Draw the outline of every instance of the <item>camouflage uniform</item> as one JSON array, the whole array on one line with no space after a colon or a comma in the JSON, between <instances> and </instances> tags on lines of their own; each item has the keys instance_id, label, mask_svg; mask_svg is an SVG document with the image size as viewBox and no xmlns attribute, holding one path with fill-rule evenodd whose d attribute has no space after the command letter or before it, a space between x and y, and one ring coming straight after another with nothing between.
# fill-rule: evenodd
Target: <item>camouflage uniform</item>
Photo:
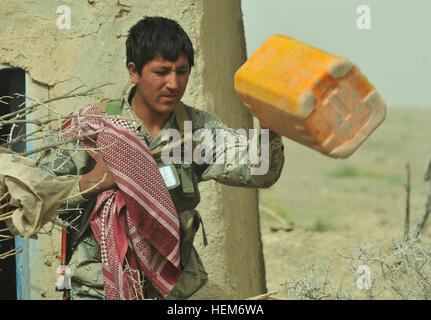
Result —
<instances>
[{"instance_id":1,"label":"camouflage uniform","mask_svg":"<svg viewBox=\"0 0 431 320\"><path fill-rule=\"evenodd\" d=\"M256 188L262 188L269 187L275 183L279 177L284 163L284 156L282 140L280 136L270 131L269 138L269 171L263 175L251 175L250 170L252 165L248 163L242 164L236 162L232 164L213 164L192 165L184 163L174 165L180 179L181 184L169 191L176 208L177 212L196 208L201 199L198 187L198 182L213 179L221 183L229 185ZM71 270L72 282L71 299L103 299L104 297L102 269L97 244L91 232L88 232L74 249L69 265ZM94 166L94 162L85 151L60 151L47 151L38 157L38 166L57 175L73 174L80 175L87 173ZM163 133L169 129L179 129L175 120L175 110L171 115L158 135L153 138L131 108L130 103L134 93L134 87L130 87L121 98L121 108L120 115L129 119L137 119L131 123L139 129L145 138L148 148L152 151L168 143L162 140ZM224 134L236 136L236 130L230 129L215 116L200 110L186 106L185 108L192 125L193 134L197 129L208 129L216 135L217 129L224 129ZM77 207L83 209L89 206L89 201L81 196L77 196L66 204L68 208ZM160 159L155 156L156 161L160 163ZM260 150L260 140L257 145ZM78 187L74 192L79 193Z\"/></svg>"}]
</instances>

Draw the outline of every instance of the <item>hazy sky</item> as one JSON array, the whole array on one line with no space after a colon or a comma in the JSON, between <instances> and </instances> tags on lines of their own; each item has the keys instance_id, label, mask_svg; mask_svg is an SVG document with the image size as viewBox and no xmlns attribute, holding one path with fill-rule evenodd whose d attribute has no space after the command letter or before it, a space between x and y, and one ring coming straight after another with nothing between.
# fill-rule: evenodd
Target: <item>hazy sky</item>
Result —
<instances>
[{"instance_id":1,"label":"hazy sky","mask_svg":"<svg viewBox=\"0 0 431 320\"><path fill-rule=\"evenodd\" d=\"M388 106L416 106L431 107L431 1L426 0L264 0L242 0L242 7L248 56L252 55L272 34L284 34L331 53L345 57L354 62L375 86L386 102ZM357 26L358 18L363 23L364 12L357 13L357 8L362 5L367 5L370 10L370 29L360 30Z\"/></svg>"}]
</instances>

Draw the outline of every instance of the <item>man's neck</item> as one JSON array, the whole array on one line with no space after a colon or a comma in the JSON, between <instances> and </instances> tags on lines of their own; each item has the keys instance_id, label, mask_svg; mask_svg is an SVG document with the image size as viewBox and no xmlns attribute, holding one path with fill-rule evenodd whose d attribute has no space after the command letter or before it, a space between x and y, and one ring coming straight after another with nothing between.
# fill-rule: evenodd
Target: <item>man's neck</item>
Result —
<instances>
[{"instance_id":1,"label":"man's neck","mask_svg":"<svg viewBox=\"0 0 431 320\"><path fill-rule=\"evenodd\" d=\"M138 117L143 123L152 137L154 137L160 132L164 125L170 117L170 113L166 114L156 112L150 108L146 106L145 102L140 99L139 95L135 93L132 98L131 105L132 109Z\"/></svg>"}]
</instances>

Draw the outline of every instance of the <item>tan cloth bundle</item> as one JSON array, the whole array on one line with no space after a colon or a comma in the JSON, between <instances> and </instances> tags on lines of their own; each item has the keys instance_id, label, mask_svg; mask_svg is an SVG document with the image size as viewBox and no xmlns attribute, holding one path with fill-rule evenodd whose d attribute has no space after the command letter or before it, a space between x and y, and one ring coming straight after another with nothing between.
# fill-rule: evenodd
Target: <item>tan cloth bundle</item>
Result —
<instances>
[{"instance_id":1,"label":"tan cloth bundle","mask_svg":"<svg viewBox=\"0 0 431 320\"><path fill-rule=\"evenodd\" d=\"M62 176L58 177L35 167L35 162L31 159L23 157L4 148L0 148L0 196L9 192L9 201L10 207L16 208L10 218L5 221L11 233L24 238L30 238L48 222L53 219L59 206L65 198L69 196L79 180L79 176Z\"/></svg>"}]
</instances>

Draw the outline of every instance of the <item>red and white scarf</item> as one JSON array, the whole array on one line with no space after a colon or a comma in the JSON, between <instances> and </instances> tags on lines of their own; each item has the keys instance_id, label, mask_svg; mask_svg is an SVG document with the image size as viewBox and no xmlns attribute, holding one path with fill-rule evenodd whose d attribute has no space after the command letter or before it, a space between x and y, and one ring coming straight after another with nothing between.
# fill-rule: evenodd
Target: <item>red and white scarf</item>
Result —
<instances>
[{"instance_id":1,"label":"red and white scarf","mask_svg":"<svg viewBox=\"0 0 431 320\"><path fill-rule=\"evenodd\" d=\"M91 117L91 115L107 115L93 104L80 109L77 113L90 117L73 117L62 126L65 138L106 128L96 136L81 141L82 146L88 148L101 148L101 153L118 187L99 194L90 221L92 229L101 251L106 299L143 299L140 275L144 275L161 295L166 297L180 278L179 224L178 214L154 159L143 137L127 120L98 117ZM98 152L88 151L91 157L97 160Z\"/></svg>"}]
</instances>

